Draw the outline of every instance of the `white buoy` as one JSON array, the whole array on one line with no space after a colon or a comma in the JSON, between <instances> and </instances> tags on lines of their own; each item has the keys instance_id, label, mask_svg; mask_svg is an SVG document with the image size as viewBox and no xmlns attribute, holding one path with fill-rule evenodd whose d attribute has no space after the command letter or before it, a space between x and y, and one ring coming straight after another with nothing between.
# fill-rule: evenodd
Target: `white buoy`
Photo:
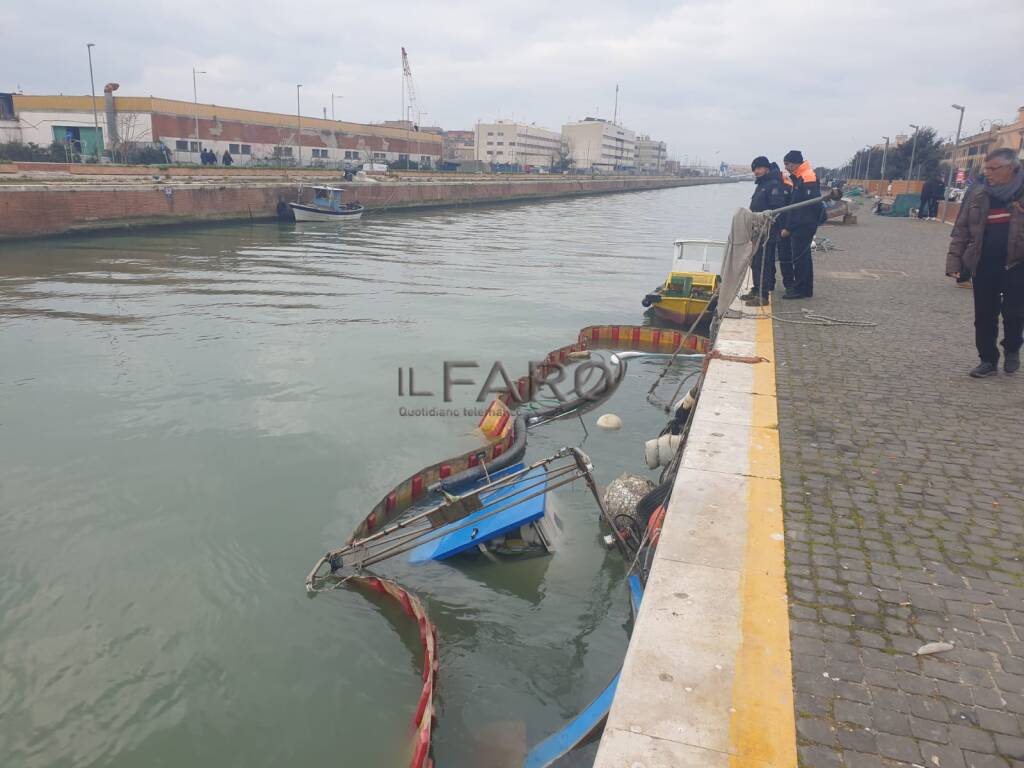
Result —
<instances>
[{"instance_id":1,"label":"white buoy","mask_svg":"<svg viewBox=\"0 0 1024 768\"><path fill-rule=\"evenodd\" d=\"M681 444L682 436L678 435L665 434L657 438L647 441L644 448L646 465L651 469L655 469L661 466L668 466L674 458Z\"/></svg>"},{"instance_id":2,"label":"white buoy","mask_svg":"<svg viewBox=\"0 0 1024 768\"><path fill-rule=\"evenodd\" d=\"M614 414L608 413L609 414L604 414L597 419L597 426L601 429L607 431L616 431L620 430L622 426L622 422L621 418Z\"/></svg>"}]
</instances>

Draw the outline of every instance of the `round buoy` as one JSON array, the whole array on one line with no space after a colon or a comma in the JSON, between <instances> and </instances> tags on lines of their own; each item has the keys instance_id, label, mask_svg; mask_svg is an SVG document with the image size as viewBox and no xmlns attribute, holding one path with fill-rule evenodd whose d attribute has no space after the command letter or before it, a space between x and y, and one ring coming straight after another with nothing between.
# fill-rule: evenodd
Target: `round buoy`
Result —
<instances>
[{"instance_id":1,"label":"round buoy","mask_svg":"<svg viewBox=\"0 0 1024 768\"><path fill-rule=\"evenodd\" d=\"M597 419L597 426L603 430L610 431L616 431L620 430L622 426L622 422L621 418L614 414L609 413L601 416Z\"/></svg>"}]
</instances>

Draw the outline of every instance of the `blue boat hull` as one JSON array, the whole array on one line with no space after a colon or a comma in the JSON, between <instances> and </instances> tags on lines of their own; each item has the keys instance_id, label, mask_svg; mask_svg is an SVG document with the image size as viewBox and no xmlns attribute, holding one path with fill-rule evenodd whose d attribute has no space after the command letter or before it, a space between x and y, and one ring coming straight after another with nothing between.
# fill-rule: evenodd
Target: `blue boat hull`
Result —
<instances>
[{"instance_id":1,"label":"blue boat hull","mask_svg":"<svg viewBox=\"0 0 1024 768\"><path fill-rule=\"evenodd\" d=\"M432 560L441 561L475 548L479 545L534 522L544 516L546 509L546 495L543 491L546 468L536 467L510 486L481 496L483 509L464 519L439 529L441 536L412 550L409 555L409 563L418 564ZM505 470L502 474L511 474L524 468L519 464ZM499 508L505 508L495 514L489 514Z\"/></svg>"}]
</instances>

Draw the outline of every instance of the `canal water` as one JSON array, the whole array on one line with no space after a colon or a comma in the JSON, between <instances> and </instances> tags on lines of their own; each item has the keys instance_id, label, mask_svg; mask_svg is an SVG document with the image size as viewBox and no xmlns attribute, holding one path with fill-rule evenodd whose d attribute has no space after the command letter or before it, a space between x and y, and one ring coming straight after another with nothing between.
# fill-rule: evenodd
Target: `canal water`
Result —
<instances>
[{"instance_id":1,"label":"canal water","mask_svg":"<svg viewBox=\"0 0 1024 768\"><path fill-rule=\"evenodd\" d=\"M0 755L6 768L330 765L393 768L406 742L420 684L418 639L395 609L347 589L307 598L303 578L321 552L340 544L384 492L420 467L478 444L472 417L400 416L400 409L439 406L443 361L478 361L477 387L497 360L516 376L547 350L572 342L585 324L642 322L640 297L665 278L674 237L724 237L731 213L750 193L746 184L685 188L527 204L383 214L346 227L261 223L5 244L0 252ZM601 547L595 510L582 486L553 498L563 527L555 556L498 565L473 559L418 568L381 566L421 595L441 634L434 755L442 768L498 764L484 755L497 743L519 751L550 734L588 703L617 670L626 647L629 615L621 559ZM593 457L601 483L643 466L642 441L657 434L665 418L642 398L658 368L635 361L615 398L585 419L551 424L531 432L528 458L536 459L563 445L581 445ZM435 398L398 396L397 368L414 368L417 390L434 390ZM616 434L596 431L593 419L605 410L621 415L626 427ZM475 407L476 387L459 387L454 407Z\"/></svg>"}]
</instances>

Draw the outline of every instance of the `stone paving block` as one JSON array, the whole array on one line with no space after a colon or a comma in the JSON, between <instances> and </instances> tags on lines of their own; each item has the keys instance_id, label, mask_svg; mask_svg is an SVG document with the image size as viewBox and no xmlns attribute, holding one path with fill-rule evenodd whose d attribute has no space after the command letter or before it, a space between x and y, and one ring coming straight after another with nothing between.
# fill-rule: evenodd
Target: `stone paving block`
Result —
<instances>
[{"instance_id":1,"label":"stone paving block","mask_svg":"<svg viewBox=\"0 0 1024 768\"><path fill-rule=\"evenodd\" d=\"M828 231L842 251L814 255L819 275L813 299L775 307L775 360L792 641L823 644L829 680L809 673L793 676L797 701L812 695L818 731L823 721L835 726L845 766L925 765L929 768L1009 766L1024 759L1018 751L1024 738L1024 500L1024 463L1017 458L1024 439L1024 419L1006 419L1024 403L1024 376L1000 376L977 382L965 376L974 363L971 295L941 277L941 263L948 244L949 228L914 221L861 216L857 226ZM837 318L872 321L877 327L820 326L785 322L804 308ZM870 706L876 748L853 748L861 709ZM921 658L914 655L922 643L941 640L953 642L955 650ZM863 269L883 276L879 279L851 280L833 275ZM969 400L971 408L950 407L957 398Z\"/></svg>"}]
</instances>

